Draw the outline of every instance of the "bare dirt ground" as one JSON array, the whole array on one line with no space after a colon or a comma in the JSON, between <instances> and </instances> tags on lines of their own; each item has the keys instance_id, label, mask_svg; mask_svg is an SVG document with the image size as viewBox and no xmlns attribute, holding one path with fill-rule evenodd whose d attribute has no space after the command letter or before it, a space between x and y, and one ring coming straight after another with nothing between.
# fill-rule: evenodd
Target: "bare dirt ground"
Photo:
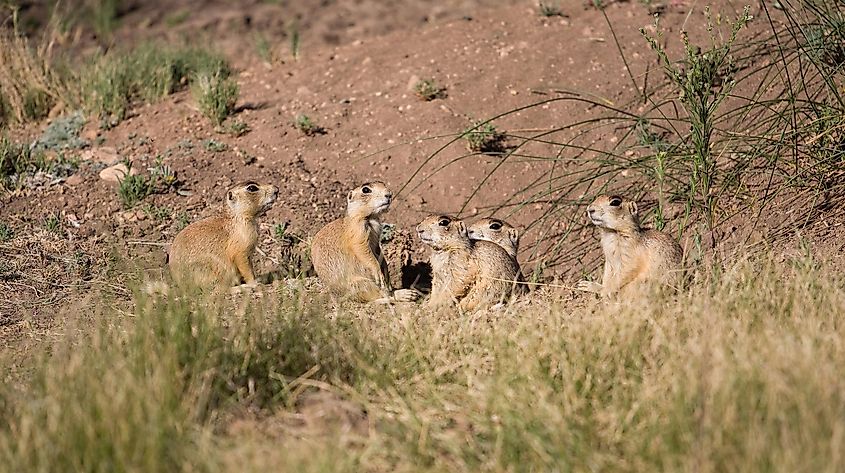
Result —
<instances>
[{"instance_id":1,"label":"bare dirt ground","mask_svg":"<svg viewBox=\"0 0 845 473\"><path fill-rule=\"evenodd\" d=\"M654 22L649 8L641 2L614 2L606 10L613 32L600 12L585 1L563 2L563 16L538 16L536 3L525 1L337 1L315 2L239 2L208 1L134 2L123 8L113 37L116 48L149 39L216 47L232 62L241 91L236 118L252 130L238 138L219 132L201 115L187 90L154 104L135 108L129 118L110 131L99 130L95 119L88 122L82 136L92 142L74 176L0 196L0 219L33 238L17 238L0 248L8 263L7 300L0 310L6 329L19 331L24 320L48 320L71 298L119 280L119 267L106 261L138 262L153 273L165 263L165 248L182 224L213 213L227 185L246 179L275 183L281 190L280 199L262 220L263 241L258 265L268 272L280 264L284 245L272 236L273 225L288 222L288 231L305 239L298 247L301 251L320 226L343 213L346 189L370 179L383 179L399 193L387 218L404 233L413 264L428 258L421 244L408 237L415 224L429 213L457 213L466 218L494 214L527 229L521 258L530 271L543 257L532 244L542 239L560 242L570 260L547 266L546 278L555 275L567 284L598 266L598 245L591 229L579 226L564 235L563 226L583 219L580 201L557 202L553 195L522 208L514 204L532 196L524 189L571 165L523 157L502 163L499 157L468 155L462 140L450 145L429 162L425 160L474 121L573 92L634 112L643 104L634 86L661 80L656 60L638 31ZM129 158L137 169L150 168L158 157L177 174L180 191L150 196L140 206L126 211L117 197L116 186L97 177L101 167ZM496 126L514 135L535 133L595 117L599 112L589 102L558 101L497 119ZM667 2L660 17L670 51L678 51L676 35L683 25L701 19L702 9L696 2ZM842 248L828 241L842 228L843 214L836 206L814 217L804 235L834 254ZM799 216L785 210L754 230L767 245L794 248L795 234L785 234L777 241L766 241L770 222L773 234ZM428 102L420 100L410 88L419 78L433 78L446 88L446 96ZM591 130L586 139L595 148L613 148L623 130L605 127ZM326 131L309 137L291 126L295 115L305 113ZM596 188L584 190L586 197L605 184L610 191L623 186L624 175L596 178ZM44 218L57 212L64 224L57 237L42 229ZM525 155L552 156L558 149L538 143L526 148ZM742 2L724 1L713 7L730 16L741 10ZM297 58L292 57L290 46L293 23L302 35ZM47 124L13 131L15 136L32 140ZM557 205L563 210L541 228L531 225ZM257 52L258 40L267 40L271 61L264 61ZM84 36L75 38L86 49L96 48L101 39ZM641 189L637 197L648 204L655 201L654 189ZM147 208L164 208L174 218L156 219ZM558 132L557 141L573 138L575 131ZM726 241L740 224L727 224ZM613 34L630 66L629 76ZM751 15L761 16L757 5Z\"/></svg>"}]
</instances>

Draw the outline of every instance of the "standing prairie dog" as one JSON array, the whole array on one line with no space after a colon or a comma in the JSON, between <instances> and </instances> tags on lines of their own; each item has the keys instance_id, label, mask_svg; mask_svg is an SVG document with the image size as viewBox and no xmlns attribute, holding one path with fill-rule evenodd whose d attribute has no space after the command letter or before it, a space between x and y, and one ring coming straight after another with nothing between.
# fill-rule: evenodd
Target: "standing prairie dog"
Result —
<instances>
[{"instance_id":1,"label":"standing prairie dog","mask_svg":"<svg viewBox=\"0 0 845 473\"><path fill-rule=\"evenodd\" d=\"M520 231L506 222L495 218L483 218L476 221L468 227L468 235L471 240L481 240L493 242L503 248L511 257L518 268L515 290L520 293L526 292L528 288L525 284L516 284L517 283L524 283L525 279L521 271L517 256L519 247L520 237Z\"/></svg>"},{"instance_id":2,"label":"standing prairie dog","mask_svg":"<svg viewBox=\"0 0 845 473\"><path fill-rule=\"evenodd\" d=\"M577 289L600 294L605 297L648 281L669 282L677 279L680 275L683 252L678 243L667 234L656 230L642 228L639 221L637 204L618 196L603 195L596 198L588 207L587 213L590 220L600 231L601 244L605 258L604 272L601 284L589 281L579 281Z\"/></svg>"},{"instance_id":3,"label":"standing prairie dog","mask_svg":"<svg viewBox=\"0 0 845 473\"><path fill-rule=\"evenodd\" d=\"M432 290L428 306L436 307L456 301L462 311L471 311L486 305L503 302L510 296L514 279L518 271L515 261L503 248L496 244L485 240L471 240L464 222L445 216L434 215L426 218L416 227L421 240L433 249L430 261L433 273Z\"/></svg>"},{"instance_id":4,"label":"standing prairie dog","mask_svg":"<svg viewBox=\"0 0 845 473\"><path fill-rule=\"evenodd\" d=\"M257 243L258 235L257 218L265 213L277 198L278 188L272 185L262 185L249 181L236 184L227 190L224 210L216 215L200 220L189 225L177 234L168 254L168 263L172 274L177 281L185 281L187 277L192 282L205 286L215 284L232 286L243 282L251 287L257 285L251 259Z\"/></svg>"},{"instance_id":5,"label":"standing prairie dog","mask_svg":"<svg viewBox=\"0 0 845 473\"><path fill-rule=\"evenodd\" d=\"M344 296L356 302L388 303L393 301L408 302L418 299L420 294L413 289L402 289L395 291L391 287L387 264L383 256L380 244L382 225L380 219L382 214L388 210L392 200L392 193L384 183L376 181L363 184L347 193L347 207L345 216L326 225L315 235L311 247L312 264L318 276L334 294Z\"/></svg>"}]
</instances>

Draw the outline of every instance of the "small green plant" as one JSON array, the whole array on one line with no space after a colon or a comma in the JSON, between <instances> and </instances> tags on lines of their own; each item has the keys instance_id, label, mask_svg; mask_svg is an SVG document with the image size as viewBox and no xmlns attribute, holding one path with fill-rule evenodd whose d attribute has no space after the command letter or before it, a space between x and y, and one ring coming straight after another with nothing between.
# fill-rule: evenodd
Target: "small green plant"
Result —
<instances>
[{"instance_id":1,"label":"small green plant","mask_svg":"<svg viewBox=\"0 0 845 473\"><path fill-rule=\"evenodd\" d=\"M479 153L490 154L502 152L504 148L505 135L499 131L491 122L481 122L475 124L466 130L461 135L466 142L468 150L475 153Z\"/></svg>"},{"instance_id":2,"label":"small green plant","mask_svg":"<svg viewBox=\"0 0 845 473\"><path fill-rule=\"evenodd\" d=\"M149 169L151 178L158 185L164 188L160 190L166 190L174 186L177 182L177 177L175 171L163 162L164 157L160 155L156 158L154 166Z\"/></svg>"},{"instance_id":3,"label":"small green plant","mask_svg":"<svg viewBox=\"0 0 845 473\"><path fill-rule=\"evenodd\" d=\"M256 52L260 59L266 63L272 63L272 54L271 47L270 43L265 35L258 33L255 38L255 44Z\"/></svg>"},{"instance_id":4,"label":"small green plant","mask_svg":"<svg viewBox=\"0 0 845 473\"><path fill-rule=\"evenodd\" d=\"M308 136L313 136L317 134L324 134L325 130L314 122L308 115L303 114L299 114L294 118L293 125L299 131Z\"/></svg>"},{"instance_id":5,"label":"small green plant","mask_svg":"<svg viewBox=\"0 0 845 473\"><path fill-rule=\"evenodd\" d=\"M125 209L131 208L148 196L155 193L162 192L174 185L176 181L175 173L167 166L162 163L162 158L159 156L154 167L150 169L149 174L131 174L131 167L132 165L130 161L124 161L127 171L126 175L119 183L118 194Z\"/></svg>"},{"instance_id":6,"label":"small green plant","mask_svg":"<svg viewBox=\"0 0 845 473\"><path fill-rule=\"evenodd\" d=\"M94 0L89 2L90 6L89 10L90 22L96 33L103 38L108 38L117 26L118 12L120 6L121 0Z\"/></svg>"},{"instance_id":7,"label":"small green plant","mask_svg":"<svg viewBox=\"0 0 845 473\"><path fill-rule=\"evenodd\" d=\"M185 211L178 211L173 219L176 231L180 231L189 225L190 221L190 215Z\"/></svg>"},{"instance_id":8,"label":"small green plant","mask_svg":"<svg viewBox=\"0 0 845 473\"><path fill-rule=\"evenodd\" d=\"M287 221L282 223L278 223L273 226L272 230L272 234L274 239L280 242L286 241L287 237L286 231L289 225Z\"/></svg>"},{"instance_id":9,"label":"small green plant","mask_svg":"<svg viewBox=\"0 0 845 473\"><path fill-rule=\"evenodd\" d=\"M240 137L246 134L251 131L250 126L245 122L238 120L229 120L221 127L219 127L219 130L235 138Z\"/></svg>"},{"instance_id":10,"label":"small green plant","mask_svg":"<svg viewBox=\"0 0 845 473\"><path fill-rule=\"evenodd\" d=\"M538 11L541 16L546 17L561 16L565 16L558 2L556 1L540 1L538 4Z\"/></svg>"},{"instance_id":11,"label":"small green plant","mask_svg":"<svg viewBox=\"0 0 845 473\"><path fill-rule=\"evenodd\" d=\"M32 145L32 150L49 150L58 151L83 149L91 144L79 136L86 123L85 116L79 111L53 119L50 123Z\"/></svg>"},{"instance_id":12,"label":"small green plant","mask_svg":"<svg viewBox=\"0 0 845 473\"><path fill-rule=\"evenodd\" d=\"M213 139L208 139L203 141L203 145L206 150L212 152L216 153L225 151L229 148L226 143L220 142Z\"/></svg>"},{"instance_id":13,"label":"small green plant","mask_svg":"<svg viewBox=\"0 0 845 473\"><path fill-rule=\"evenodd\" d=\"M642 28L641 33L656 53L670 82L680 89L680 101L687 113L691 130L686 143L689 166L689 191L688 198L690 205L695 204L704 211L708 231L713 229L716 210L716 194L713 190L717 176L716 156L713 151L713 139L719 106L730 94L735 84L733 77L737 69L732 59L731 52L738 33L750 20L749 7L746 7L731 25L731 31L727 40L721 44L717 44L709 8L704 8L713 46L706 50L691 44L685 31L681 33L685 54L685 65L681 67L670 60L660 41L661 34L656 16L655 23L656 37L649 36Z\"/></svg>"},{"instance_id":14,"label":"small green plant","mask_svg":"<svg viewBox=\"0 0 845 473\"><path fill-rule=\"evenodd\" d=\"M32 154L28 146L14 142L6 136L0 136L0 178L5 179L13 175L17 175L26 171L33 161Z\"/></svg>"},{"instance_id":15,"label":"small green plant","mask_svg":"<svg viewBox=\"0 0 845 473\"><path fill-rule=\"evenodd\" d=\"M152 204L147 204L142 209L145 214L150 218L158 222L163 222L168 221L172 219L172 213L170 209L164 206L159 206Z\"/></svg>"},{"instance_id":16,"label":"small green plant","mask_svg":"<svg viewBox=\"0 0 845 473\"><path fill-rule=\"evenodd\" d=\"M290 224L286 222L275 224L272 229L273 238L282 245L279 268L274 277L297 278L305 275L311 265L309 257L309 253L302 237L290 231Z\"/></svg>"},{"instance_id":17,"label":"small green plant","mask_svg":"<svg viewBox=\"0 0 845 473\"><path fill-rule=\"evenodd\" d=\"M6 222L0 221L0 242L6 242L11 240L14 236L14 231L12 227L8 224Z\"/></svg>"},{"instance_id":18,"label":"small green plant","mask_svg":"<svg viewBox=\"0 0 845 473\"><path fill-rule=\"evenodd\" d=\"M421 79L415 83L413 89L416 95L422 100L427 101L431 101L435 99L446 97L446 88L441 86L433 79Z\"/></svg>"},{"instance_id":19,"label":"small green plant","mask_svg":"<svg viewBox=\"0 0 845 473\"><path fill-rule=\"evenodd\" d=\"M45 229L49 232L57 235L61 235L63 227L61 215L57 212L52 212L45 217L43 221L43 225Z\"/></svg>"},{"instance_id":20,"label":"small green plant","mask_svg":"<svg viewBox=\"0 0 845 473\"><path fill-rule=\"evenodd\" d=\"M192 87L193 92L196 100L202 113L211 120L216 125L220 125L234 112L239 93L239 88L236 82L218 73L219 74L201 74L197 76Z\"/></svg>"},{"instance_id":21,"label":"small green plant","mask_svg":"<svg viewBox=\"0 0 845 473\"><path fill-rule=\"evenodd\" d=\"M298 22L294 21L290 23L288 28L288 32L290 39L290 49L291 55L294 60L298 60L300 56L300 52L301 42L300 34Z\"/></svg>"},{"instance_id":22,"label":"small green plant","mask_svg":"<svg viewBox=\"0 0 845 473\"><path fill-rule=\"evenodd\" d=\"M23 97L23 111L25 119L35 121L40 120L47 117L53 104L53 99L45 90L35 87L27 90Z\"/></svg>"}]
</instances>

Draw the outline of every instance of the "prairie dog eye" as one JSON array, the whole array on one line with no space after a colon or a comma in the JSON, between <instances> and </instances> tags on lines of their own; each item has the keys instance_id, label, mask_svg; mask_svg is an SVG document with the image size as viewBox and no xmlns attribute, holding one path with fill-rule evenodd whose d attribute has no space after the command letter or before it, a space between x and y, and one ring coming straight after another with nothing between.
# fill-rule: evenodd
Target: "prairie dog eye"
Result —
<instances>
[{"instance_id":1,"label":"prairie dog eye","mask_svg":"<svg viewBox=\"0 0 845 473\"><path fill-rule=\"evenodd\" d=\"M363 194L369 194L372 192L371 188L367 186L363 186L361 190Z\"/></svg>"},{"instance_id":2,"label":"prairie dog eye","mask_svg":"<svg viewBox=\"0 0 845 473\"><path fill-rule=\"evenodd\" d=\"M445 218L439 220L438 225L443 227L447 227L451 222L449 219Z\"/></svg>"},{"instance_id":3,"label":"prairie dog eye","mask_svg":"<svg viewBox=\"0 0 845 473\"><path fill-rule=\"evenodd\" d=\"M254 184L251 184L247 186L246 189L248 192L254 193L259 191L259 187L258 186Z\"/></svg>"},{"instance_id":4,"label":"prairie dog eye","mask_svg":"<svg viewBox=\"0 0 845 473\"><path fill-rule=\"evenodd\" d=\"M613 207L617 207L621 205L622 201L622 199L618 197L613 197L610 202L609 205Z\"/></svg>"},{"instance_id":5,"label":"prairie dog eye","mask_svg":"<svg viewBox=\"0 0 845 473\"><path fill-rule=\"evenodd\" d=\"M500 230L502 227L502 223L495 221L490 224L489 227L492 230Z\"/></svg>"}]
</instances>

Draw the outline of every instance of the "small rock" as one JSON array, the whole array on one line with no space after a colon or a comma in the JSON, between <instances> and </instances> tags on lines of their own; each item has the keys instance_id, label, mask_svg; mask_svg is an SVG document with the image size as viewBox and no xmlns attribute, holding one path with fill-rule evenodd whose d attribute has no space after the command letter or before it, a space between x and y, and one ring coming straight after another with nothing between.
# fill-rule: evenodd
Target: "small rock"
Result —
<instances>
[{"instance_id":1,"label":"small rock","mask_svg":"<svg viewBox=\"0 0 845 473\"><path fill-rule=\"evenodd\" d=\"M80 155L81 159L86 160L94 161L105 164L110 165L120 160L120 157L116 149L112 147L98 147L100 148L91 149L83 151Z\"/></svg>"},{"instance_id":2,"label":"small rock","mask_svg":"<svg viewBox=\"0 0 845 473\"><path fill-rule=\"evenodd\" d=\"M128 175L134 175L138 173L133 167L131 170L123 163L119 163L104 169L99 173L99 177L104 181L118 183Z\"/></svg>"},{"instance_id":3,"label":"small rock","mask_svg":"<svg viewBox=\"0 0 845 473\"><path fill-rule=\"evenodd\" d=\"M65 181L66 184L70 186L76 186L82 183L83 180L81 176L77 174L72 174L74 175L69 176Z\"/></svg>"}]
</instances>

